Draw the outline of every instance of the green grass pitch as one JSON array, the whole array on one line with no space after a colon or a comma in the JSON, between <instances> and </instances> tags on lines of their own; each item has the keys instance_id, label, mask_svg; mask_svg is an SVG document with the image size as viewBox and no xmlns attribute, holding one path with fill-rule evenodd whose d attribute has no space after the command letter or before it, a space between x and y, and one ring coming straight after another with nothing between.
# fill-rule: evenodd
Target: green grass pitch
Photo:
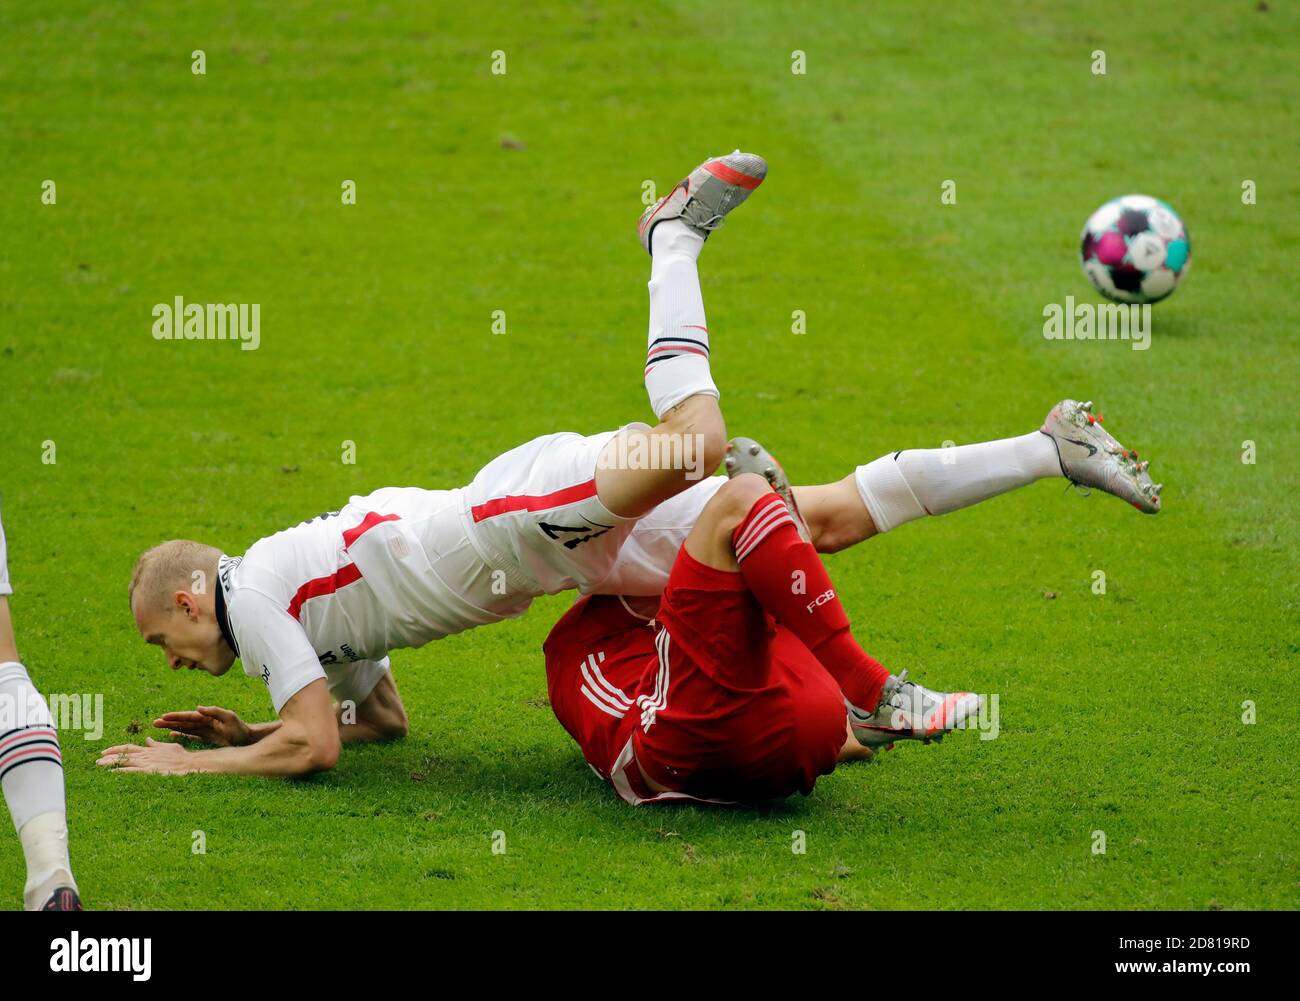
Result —
<instances>
[{"instance_id":1,"label":"green grass pitch","mask_svg":"<svg viewBox=\"0 0 1300 1001\"><path fill-rule=\"evenodd\" d=\"M74 865L90 908L1295 908L1300 901L1297 838L1298 349L1295 316L1300 15L1289 5L951 0L920 12L913 4L647 3L149 3L8 4L0 13L0 464L19 645L41 691L104 694L103 738L63 733ZM1000 694L1001 736L955 735L940 747L909 746L822 780L813 795L758 810L630 809L593 776L548 710L539 642L571 598L544 599L523 619L393 656L413 733L400 744L346 750L337 771L304 782L116 775L94 768L95 752L166 710L219 703L255 721L271 712L263 687L235 670L223 680L170 672L134 632L125 595L138 551L168 536L195 537L237 553L258 538L381 485L458 486L497 451L552 429L595 431L649 416L641 384L648 266L633 233L645 179L664 189L705 156L742 146L770 159L769 181L708 245L701 262L718 378L731 431L761 437L802 481L830 480L887 451L1023 433L1064 395L1091 399L1166 485L1160 517L1044 483L943 519L926 519L830 560L864 646L933 685ZM1102 201L1136 190L1168 199L1190 228L1194 266L1182 289L1155 309L1152 348L1043 339L1043 306L1093 296L1076 263L1080 226ZM180 295L189 301L261 303L261 347L154 340L151 307ZM0 902L16 908L23 876L16 840L0 834ZM956 181L957 204L941 204L943 181Z\"/></svg>"}]
</instances>

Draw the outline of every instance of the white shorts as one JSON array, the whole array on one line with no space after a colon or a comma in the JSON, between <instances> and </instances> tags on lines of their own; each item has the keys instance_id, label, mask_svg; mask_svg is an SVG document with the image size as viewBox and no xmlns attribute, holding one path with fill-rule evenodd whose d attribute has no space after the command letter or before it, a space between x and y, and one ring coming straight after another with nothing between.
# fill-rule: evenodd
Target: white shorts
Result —
<instances>
[{"instance_id":1,"label":"white shorts","mask_svg":"<svg viewBox=\"0 0 1300 1001\"><path fill-rule=\"evenodd\" d=\"M501 574L512 592L536 595L575 589L585 592L655 595L661 592L680 547L699 513L726 477L712 477L702 480L638 520L613 515L596 496L595 473L602 448L618 431L585 436L567 432L543 436L502 454L483 468L463 493L462 515L467 535L486 565Z\"/></svg>"}]
</instances>

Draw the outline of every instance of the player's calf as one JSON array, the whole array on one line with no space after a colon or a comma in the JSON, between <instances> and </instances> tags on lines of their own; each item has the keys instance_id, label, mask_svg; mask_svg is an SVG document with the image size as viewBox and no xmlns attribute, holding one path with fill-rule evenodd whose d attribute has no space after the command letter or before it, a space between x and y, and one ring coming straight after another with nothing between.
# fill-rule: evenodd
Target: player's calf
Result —
<instances>
[{"instance_id":1,"label":"player's calf","mask_svg":"<svg viewBox=\"0 0 1300 1001\"><path fill-rule=\"evenodd\" d=\"M748 588L767 613L791 631L808 647L839 685L850 704L873 708L889 673L854 641L844 608L822 562L807 538L784 469L761 445L749 439L736 439L728 455L729 488L740 483L751 484L737 497L750 503L731 533L730 543L736 564Z\"/></svg>"},{"instance_id":2,"label":"player's calf","mask_svg":"<svg viewBox=\"0 0 1300 1001\"><path fill-rule=\"evenodd\" d=\"M762 479L771 492L759 496L733 533L732 542L739 568L749 587L768 613L796 634L841 685L853 735L866 747L877 747L899 739L941 739L943 734L960 726L978 709L978 698L970 693L935 693L907 680L906 671L895 677L860 647L852 635L844 608L814 547L794 530L801 521L784 469L761 445L749 439L737 439L728 456L728 473L737 477L732 483Z\"/></svg>"}]
</instances>

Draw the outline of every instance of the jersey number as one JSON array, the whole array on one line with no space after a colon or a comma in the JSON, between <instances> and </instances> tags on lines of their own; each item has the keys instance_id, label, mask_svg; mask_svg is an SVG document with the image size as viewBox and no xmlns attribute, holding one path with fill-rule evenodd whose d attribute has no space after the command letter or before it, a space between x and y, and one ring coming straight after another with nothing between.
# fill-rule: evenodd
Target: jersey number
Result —
<instances>
[{"instance_id":1,"label":"jersey number","mask_svg":"<svg viewBox=\"0 0 1300 1001\"><path fill-rule=\"evenodd\" d=\"M573 549L582 544L604 534L610 530L608 527L593 532L590 527L570 527L554 525L540 521L539 527L551 539L561 541L559 533L583 533L581 538L577 537L561 540L566 549Z\"/></svg>"}]
</instances>

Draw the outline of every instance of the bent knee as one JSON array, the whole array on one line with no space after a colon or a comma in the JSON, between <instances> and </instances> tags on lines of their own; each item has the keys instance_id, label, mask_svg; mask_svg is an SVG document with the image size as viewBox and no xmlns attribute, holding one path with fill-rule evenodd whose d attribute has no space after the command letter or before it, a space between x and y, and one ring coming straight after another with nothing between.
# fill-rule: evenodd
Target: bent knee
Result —
<instances>
[{"instance_id":1,"label":"bent knee","mask_svg":"<svg viewBox=\"0 0 1300 1001\"><path fill-rule=\"evenodd\" d=\"M726 453L727 441L725 425L720 417L715 421L710 421L699 433L700 470L703 476L712 475L722 463Z\"/></svg>"},{"instance_id":2,"label":"bent knee","mask_svg":"<svg viewBox=\"0 0 1300 1001\"><path fill-rule=\"evenodd\" d=\"M743 473L731 479L716 492L713 502L718 503L720 519L731 523L733 527L743 521L755 502L773 489L765 479L756 473Z\"/></svg>"}]
</instances>

